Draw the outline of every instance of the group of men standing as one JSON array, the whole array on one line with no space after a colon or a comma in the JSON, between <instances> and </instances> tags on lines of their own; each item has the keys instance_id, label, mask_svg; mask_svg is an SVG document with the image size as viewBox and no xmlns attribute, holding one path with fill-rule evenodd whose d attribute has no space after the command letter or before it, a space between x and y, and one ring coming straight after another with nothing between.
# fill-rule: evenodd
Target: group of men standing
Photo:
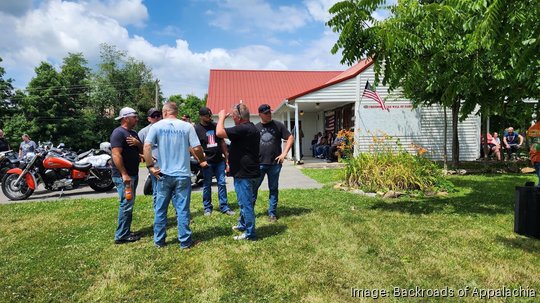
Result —
<instances>
[{"instance_id":1,"label":"group of men standing","mask_svg":"<svg viewBox=\"0 0 540 303\"><path fill-rule=\"evenodd\" d=\"M278 182L282 164L293 143L293 137L281 122L272 120L270 105L264 104L259 107L259 115L262 121L256 125L251 122L249 109L244 103L236 104L227 114L225 110L219 111L217 124L212 121L212 111L206 107L200 108L200 122L195 125L177 118L178 110L175 102L166 102L160 114L158 109L151 109L148 113L148 120L151 124L137 133L133 129L138 121L138 114L132 108L123 108L116 119L121 121L121 125L113 131L110 139L113 157L113 178L120 198L117 229L115 235L115 243L120 244L138 241L141 235L131 232L132 215L138 178L139 156L142 153L151 175L153 191L154 225L154 243L158 248L165 245L168 205L172 201L177 215L178 237L181 248L189 248L195 245L190 227L191 174L190 165L190 154L199 161L203 174L203 196L204 216L212 215L211 190L212 176L216 177L218 187L219 209L225 215L235 215L228 205L225 176L228 172L234 179L234 185L240 212L240 216L233 230L241 232L234 240L256 240L254 207L258 190L266 174L269 190L269 222L277 221ZM225 129L225 121L231 115L235 125ZM224 139L230 139L230 149L226 144ZM282 140L286 140L285 149L281 148ZM133 189L130 197L125 188Z\"/></svg>"}]
</instances>

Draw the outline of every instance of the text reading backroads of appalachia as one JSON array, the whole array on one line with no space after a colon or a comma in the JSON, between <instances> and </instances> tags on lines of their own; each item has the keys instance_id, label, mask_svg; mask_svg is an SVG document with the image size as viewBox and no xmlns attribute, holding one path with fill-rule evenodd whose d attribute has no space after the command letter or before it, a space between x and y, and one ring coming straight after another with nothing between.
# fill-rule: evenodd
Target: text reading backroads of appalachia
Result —
<instances>
[{"instance_id":1,"label":"text reading backroads of appalachia","mask_svg":"<svg viewBox=\"0 0 540 303\"><path fill-rule=\"evenodd\" d=\"M482 299L503 298L533 298L537 296L537 290L524 287L514 288L510 288L504 287L491 289L489 288L467 287L455 289L449 287L429 289L430 288L419 288L421 287L407 288L394 287L391 289L387 289L383 288L379 289L373 289L351 288L351 296L357 298L370 298L375 299L388 297L411 298L438 298L473 297Z\"/></svg>"}]
</instances>

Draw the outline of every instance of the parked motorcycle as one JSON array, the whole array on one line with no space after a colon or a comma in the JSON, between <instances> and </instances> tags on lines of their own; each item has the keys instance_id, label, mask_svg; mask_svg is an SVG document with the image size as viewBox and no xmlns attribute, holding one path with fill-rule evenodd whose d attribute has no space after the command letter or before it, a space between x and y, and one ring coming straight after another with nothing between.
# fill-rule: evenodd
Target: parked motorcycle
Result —
<instances>
[{"instance_id":1,"label":"parked motorcycle","mask_svg":"<svg viewBox=\"0 0 540 303\"><path fill-rule=\"evenodd\" d=\"M88 185L94 190L98 192L105 192L114 188L111 174L110 155L104 166L98 166L88 162L87 163L73 162L61 156L59 151L40 149L33 155L31 159L20 168L12 168L8 170L2 180L2 190L5 196L12 200L23 200L28 198L32 194L39 184L43 183L45 188L52 191L57 190L63 190L76 188L84 185Z\"/></svg>"},{"instance_id":2,"label":"parked motorcycle","mask_svg":"<svg viewBox=\"0 0 540 303\"><path fill-rule=\"evenodd\" d=\"M17 153L11 150L7 151L0 152L0 181L1 181L7 171L13 168L15 168L19 166L20 160Z\"/></svg>"},{"instance_id":3,"label":"parked motorcycle","mask_svg":"<svg viewBox=\"0 0 540 303\"><path fill-rule=\"evenodd\" d=\"M193 187L201 185L203 180L203 174L200 166L197 160L192 157L190 159L191 181ZM147 178L144 184L143 190L143 194L146 195L152 195L153 193L152 184L150 176L150 174L148 174Z\"/></svg>"}]
</instances>

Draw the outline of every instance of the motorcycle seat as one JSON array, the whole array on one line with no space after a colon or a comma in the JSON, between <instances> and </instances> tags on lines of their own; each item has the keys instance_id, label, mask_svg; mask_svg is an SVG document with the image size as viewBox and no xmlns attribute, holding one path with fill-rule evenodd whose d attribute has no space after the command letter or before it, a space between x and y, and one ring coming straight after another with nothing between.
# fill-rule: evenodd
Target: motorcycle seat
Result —
<instances>
[{"instance_id":1,"label":"motorcycle seat","mask_svg":"<svg viewBox=\"0 0 540 303\"><path fill-rule=\"evenodd\" d=\"M81 171L89 171L92 166L92 164L90 163L85 163L81 164L77 163L74 163L73 166L74 169Z\"/></svg>"}]
</instances>

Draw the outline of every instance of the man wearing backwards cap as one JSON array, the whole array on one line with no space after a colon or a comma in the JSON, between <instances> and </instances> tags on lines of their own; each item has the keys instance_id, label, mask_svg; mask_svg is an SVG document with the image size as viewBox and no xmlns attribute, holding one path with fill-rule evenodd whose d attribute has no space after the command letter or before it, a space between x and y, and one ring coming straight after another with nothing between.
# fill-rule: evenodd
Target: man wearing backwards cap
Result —
<instances>
[{"instance_id":1,"label":"man wearing backwards cap","mask_svg":"<svg viewBox=\"0 0 540 303\"><path fill-rule=\"evenodd\" d=\"M261 104L258 109L261 120L256 126L260 133L260 151L259 156L261 176L257 187L254 194L257 195L258 190L264 179L264 175L267 175L269 191L269 203L268 214L270 222L275 222L277 219L278 187L279 177L283 162L293 143L294 139L283 123L272 119L271 109L268 104ZM286 140L286 146L282 152L282 140Z\"/></svg>"},{"instance_id":2,"label":"man wearing backwards cap","mask_svg":"<svg viewBox=\"0 0 540 303\"><path fill-rule=\"evenodd\" d=\"M141 236L131 232L131 226L133 209L136 193L135 195L138 179L139 155L142 151L143 146L137 134L133 129L136 125L138 121L138 117L137 113L133 108L125 107L120 110L119 116L114 119L120 121L121 125L113 130L110 139L113 163L112 168L112 177L117 189L120 200L118 216L118 223L115 235L115 243L120 244L138 241ZM132 200L127 200L125 196L125 186L131 186L132 192Z\"/></svg>"},{"instance_id":3,"label":"man wearing backwards cap","mask_svg":"<svg viewBox=\"0 0 540 303\"><path fill-rule=\"evenodd\" d=\"M223 214L230 215L236 214L230 208L228 204L225 173L226 167L228 164L228 152L226 144L224 140L216 136L216 125L212 120L212 111L207 107L203 107L199 109L200 122L195 125L195 130L205 154L205 159L208 163L208 167L202 169L203 175L203 194L202 196L205 216L211 215L213 208L211 200L211 189L212 177L215 175L217 181L220 210Z\"/></svg>"},{"instance_id":4,"label":"man wearing backwards cap","mask_svg":"<svg viewBox=\"0 0 540 303\"><path fill-rule=\"evenodd\" d=\"M139 140L144 143L146 137L149 131L153 124L161 120L162 119L162 115L161 111L156 108L149 108L147 115L147 120L151 123L145 127L138 132ZM156 188L157 180L151 173L149 176L151 180L152 184L152 190L153 202L155 202L156 194ZM152 148L152 155L153 159L157 160L158 152L157 148L158 148L156 143ZM151 162L154 163L156 162Z\"/></svg>"}]
</instances>

